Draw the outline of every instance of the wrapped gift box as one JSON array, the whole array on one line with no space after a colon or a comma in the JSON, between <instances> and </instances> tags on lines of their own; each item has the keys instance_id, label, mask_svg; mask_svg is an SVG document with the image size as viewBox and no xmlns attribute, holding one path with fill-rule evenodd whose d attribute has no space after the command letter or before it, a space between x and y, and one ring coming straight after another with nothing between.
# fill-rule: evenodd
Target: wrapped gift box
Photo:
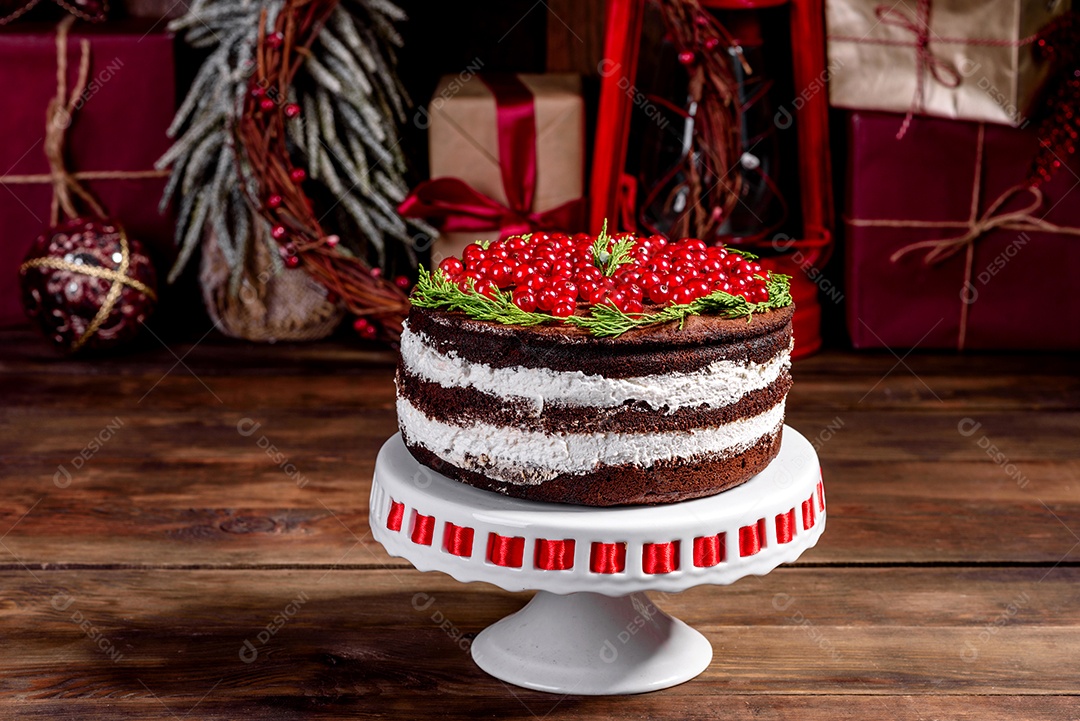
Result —
<instances>
[{"instance_id":1,"label":"wrapped gift box","mask_svg":"<svg viewBox=\"0 0 1080 721\"><path fill-rule=\"evenodd\" d=\"M976 120L1022 126L1029 111L1050 70L1050 63L1039 50L1040 32L1071 9L1071 0L913 0L897 3L874 0L826 0L830 101L836 107L916 113L949 118Z\"/></svg>"},{"instance_id":2,"label":"wrapped gift box","mask_svg":"<svg viewBox=\"0 0 1080 721\"><path fill-rule=\"evenodd\" d=\"M849 115L849 160L845 214L848 327L855 347L1011 349L1080 349L1080 298L1066 276L1080 266L1080 201L1078 176L1065 166L1047 183L1035 189L1023 183L1039 143L1035 132L985 124L916 117L903 141L894 139L903 117L885 113L856 112Z\"/></svg>"},{"instance_id":3,"label":"wrapped gift box","mask_svg":"<svg viewBox=\"0 0 1080 721\"><path fill-rule=\"evenodd\" d=\"M467 243L545 228L572 232L584 230L584 205L585 115L579 76L567 74L443 77L428 106L430 173L434 180L420 185L401 208L403 214L430 219L443 229L432 250L433 264L447 256L458 255Z\"/></svg>"},{"instance_id":4,"label":"wrapped gift box","mask_svg":"<svg viewBox=\"0 0 1080 721\"><path fill-rule=\"evenodd\" d=\"M173 252L173 220L157 211L166 178L152 172L154 163L170 145L165 133L175 110L173 38L162 32L152 32L151 22L127 21L102 25L75 24L67 38L68 90L75 85L81 56L80 43L85 38L91 42L88 82L66 134L66 165L102 204L109 214L124 224L130 236L139 239L159 263L170 263ZM6 103L0 121L0 214L0 326L24 322L17 271L32 241L48 226L53 192L44 147L46 108L57 92L56 25L20 24L0 31L0 71L6 95L18 101ZM130 172L146 173L148 177L121 177Z\"/></svg>"}]
</instances>

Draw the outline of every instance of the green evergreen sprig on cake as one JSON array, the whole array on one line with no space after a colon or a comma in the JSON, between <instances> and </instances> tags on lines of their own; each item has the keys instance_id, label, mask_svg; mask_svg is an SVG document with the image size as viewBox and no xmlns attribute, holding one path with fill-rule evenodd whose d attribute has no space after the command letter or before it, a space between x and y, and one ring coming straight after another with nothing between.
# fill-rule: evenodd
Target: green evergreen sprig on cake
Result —
<instances>
[{"instance_id":1,"label":"green evergreen sprig on cake","mask_svg":"<svg viewBox=\"0 0 1080 721\"><path fill-rule=\"evenodd\" d=\"M561 323L582 328L599 337L617 336L632 329L685 320L689 315L717 315L728 318L745 318L792 304L789 276L765 271L752 254L726 247L708 247L696 238L670 242L659 236L637 238L628 234L609 236L605 230L598 236L537 233L491 243L475 243L465 248L462 259L446 258L434 272L422 268L411 302L419 307L461 312L474 319L521 326Z\"/></svg>"}]
</instances>

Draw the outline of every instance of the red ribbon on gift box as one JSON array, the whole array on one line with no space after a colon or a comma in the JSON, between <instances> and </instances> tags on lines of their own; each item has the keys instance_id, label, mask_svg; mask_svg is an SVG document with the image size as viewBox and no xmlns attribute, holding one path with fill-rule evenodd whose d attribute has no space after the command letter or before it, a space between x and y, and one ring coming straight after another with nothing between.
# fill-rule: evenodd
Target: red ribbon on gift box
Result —
<instances>
[{"instance_id":1,"label":"red ribbon on gift box","mask_svg":"<svg viewBox=\"0 0 1080 721\"><path fill-rule=\"evenodd\" d=\"M578 230L584 223L584 200L579 198L542 212L533 212L537 170L537 139L534 97L531 91L516 75L489 75L480 77L496 99L499 160L502 182L509 205L505 205L477 190L459 178L444 177L423 181L399 204L398 213L404 217L431 219L445 232L474 232L499 231L502 238L540 230Z\"/></svg>"}]
</instances>

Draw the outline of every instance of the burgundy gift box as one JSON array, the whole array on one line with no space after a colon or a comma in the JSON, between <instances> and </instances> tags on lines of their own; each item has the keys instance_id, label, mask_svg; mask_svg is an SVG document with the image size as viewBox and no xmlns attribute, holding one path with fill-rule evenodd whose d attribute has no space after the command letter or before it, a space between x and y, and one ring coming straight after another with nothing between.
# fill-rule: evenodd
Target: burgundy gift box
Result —
<instances>
[{"instance_id":1,"label":"burgundy gift box","mask_svg":"<svg viewBox=\"0 0 1080 721\"><path fill-rule=\"evenodd\" d=\"M848 328L856 348L1080 349L1080 295L1068 276L1080 269L1080 178L1064 164L1048 184L1032 189L1024 181L1039 142L1034 131L932 118L916 118L903 140L895 139L902 115L856 111L849 115L849 159L845 213Z\"/></svg>"},{"instance_id":2,"label":"burgundy gift box","mask_svg":"<svg viewBox=\"0 0 1080 721\"><path fill-rule=\"evenodd\" d=\"M173 254L173 219L157 212L166 177L118 178L93 177L101 172L153 172L153 164L171 144L165 133L175 110L173 36L153 31L151 22L127 21L96 25L75 23L67 39L68 91L75 85L81 56L80 42L84 37L90 40L90 63L87 85L66 136L66 170L84 175L81 180L111 216L124 224L130 236L140 240L159 264L171 262ZM49 169L43 147L47 106L57 92L56 26L33 23L7 27L0 34L0 74L8 101L0 115L0 292L0 326L25 322L20 299L18 269L31 242L49 226L52 186L48 179Z\"/></svg>"}]
</instances>

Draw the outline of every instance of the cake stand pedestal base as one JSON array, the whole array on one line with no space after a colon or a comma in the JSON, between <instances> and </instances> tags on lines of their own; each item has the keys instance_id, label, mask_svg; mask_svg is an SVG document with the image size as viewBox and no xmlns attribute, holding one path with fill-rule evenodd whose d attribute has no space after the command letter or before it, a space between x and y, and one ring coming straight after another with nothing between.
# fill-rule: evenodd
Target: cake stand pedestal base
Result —
<instances>
[{"instance_id":1,"label":"cake stand pedestal base","mask_svg":"<svg viewBox=\"0 0 1080 721\"><path fill-rule=\"evenodd\" d=\"M515 685L552 693L585 695L634 694L668 688L692 679L706 669L712 660L712 646L702 634L657 608L643 592L616 597L588 592L560 595L540 590L524 608L481 631L472 645L472 657L479 667L494 677Z\"/></svg>"},{"instance_id":2,"label":"cake stand pedestal base","mask_svg":"<svg viewBox=\"0 0 1080 721\"><path fill-rule=\"evenodd\" d=\"M481 669L505 682L545 692L588 695L642 693L678 685L699 675L711 662L712 650L705 636L655 607L644 592L676 593L703 584L726 585L750 575L763 576L781 564L792 562L817 542L825 527L826 507L819 463L812 445L795 430L785 427L779 454L766 469L743 484L713 496L663 505L598 508L522 500L475 488L446 477L416 462L398 435L383 445L376 463L370 503L370 532L392 556L408 559L420 571L442 571L462 582L487 582L511 592L538 591L523 609L479 633L472 646L472 657Z\"/></svg>"}]
</instances>

